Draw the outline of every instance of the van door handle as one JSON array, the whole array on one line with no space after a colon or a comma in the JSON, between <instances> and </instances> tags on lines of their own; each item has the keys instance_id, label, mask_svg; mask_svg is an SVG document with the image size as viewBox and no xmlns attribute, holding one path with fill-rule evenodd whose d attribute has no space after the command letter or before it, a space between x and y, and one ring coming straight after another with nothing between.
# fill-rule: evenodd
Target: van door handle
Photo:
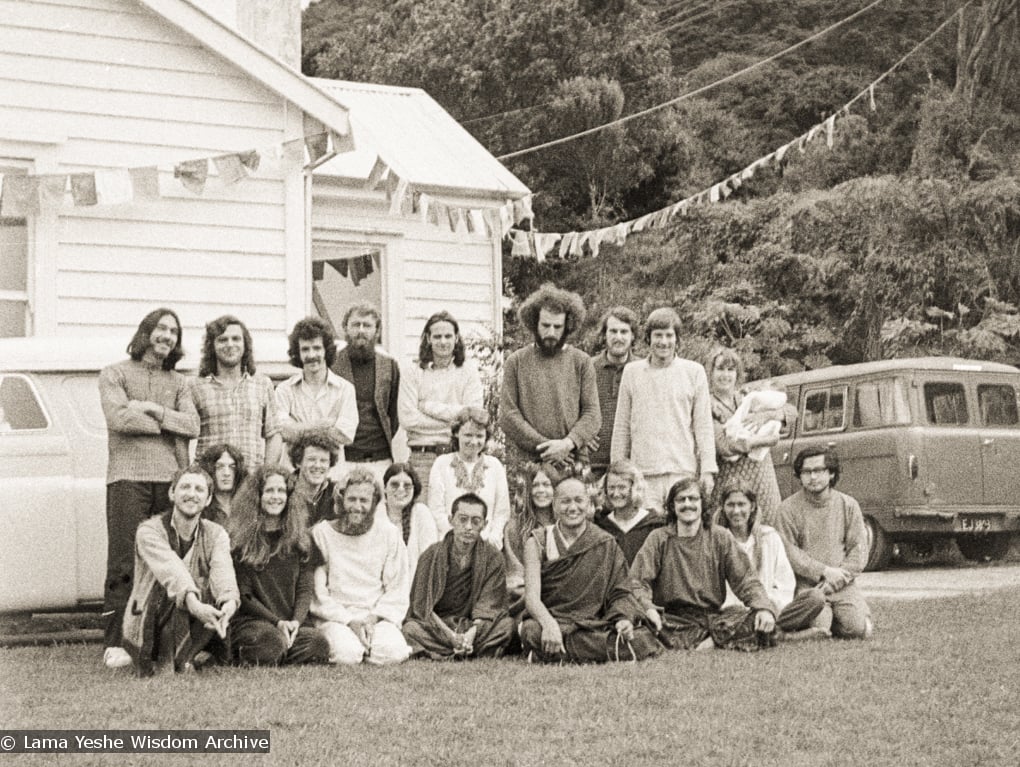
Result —
<instances>
[{"instance_id":1,"label":"van door handle","mask_svg":"<svg viewBox=\"0 0 1020 767\"><path fill-rule=\"evenodd\" d=\"M835 441L830 441L826 443L828 448L835 448L837 444Z\"/></svg>"},{"instance_id":2,"label":"van door handle","mask_svg":"<svg viewBox=\"0 0 1020 767\"><path fill-rule=\"evenodd\" d=\"M783 453L783 459L782 459L784 463L789 460L790 455L789 451L787 451Z\"/></svg>"},{"instance_id":3,"label":"van door handle","mask_svg":"<svg viewBox=\"0 0 1020 767\"><path fill-rule=\"evenodd\" d=\"M993 439L995 438L986 438L982 440L982 445L984 446L988 446L993 444L995 440Z\"/></svg>"}]
</instances>

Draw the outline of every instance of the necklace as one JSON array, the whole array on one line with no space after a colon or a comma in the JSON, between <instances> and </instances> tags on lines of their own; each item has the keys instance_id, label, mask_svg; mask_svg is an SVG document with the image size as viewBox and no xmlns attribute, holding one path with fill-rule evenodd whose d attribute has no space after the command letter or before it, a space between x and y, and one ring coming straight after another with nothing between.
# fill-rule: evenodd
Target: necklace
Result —
<instances>
[{"instance_id":1,"label":"necklace","mask_svg":"<svg viewBox=\"0 0 1020 767\"><path fill-rule=\"evenodd\" d=\"M483 487L484 483L485 466L481 455L480 454L469 474L467 464L461 459L459 455L455 455L451 464L455 474L456 486L470 493L475 493Z\"/></svg>"}]
</instances>

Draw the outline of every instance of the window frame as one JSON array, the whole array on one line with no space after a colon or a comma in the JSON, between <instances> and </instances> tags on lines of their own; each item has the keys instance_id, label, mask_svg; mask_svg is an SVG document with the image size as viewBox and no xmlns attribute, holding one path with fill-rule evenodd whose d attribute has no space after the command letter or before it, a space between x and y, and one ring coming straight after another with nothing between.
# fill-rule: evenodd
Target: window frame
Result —
<instances>
[{"instance_id":1,"label":"window frame","mask_svg":"<svg viewBox=\"0 0 1020 767\"><path fill-rule=\"evenodd\" d=\"M812 436L821 434L842 432L846 430L848 426L847 416L849 387L849 383L831 383L822 385L817 385L813 388L805 386L802 395L802 401L799 433L804 436ZM830 404L833 392L840 392L843 398L841 424L834 426L825 426L821 428L807 429L807 405L812 395L824 392L826 396L824 409L821 411L826 421L831 408Z\"/></svg>"},{"instance_id":2,"label":"window frame","mask_svg":"<svg viewBox=\"0 0 1020 767\"><path fill-rule=\"evenodd\" d=\"M31 376L25 373L13 372L0 372L0 385L7 378L19 378L26 382L28 391L30 391L41 414L45 421L45 426L32 428L18 429L13 428L9 431L0 431L0 438L22 435L37 434L47 432L53 427L54 421L40 392L39 388Z\"/></svg>"}]
</instances>

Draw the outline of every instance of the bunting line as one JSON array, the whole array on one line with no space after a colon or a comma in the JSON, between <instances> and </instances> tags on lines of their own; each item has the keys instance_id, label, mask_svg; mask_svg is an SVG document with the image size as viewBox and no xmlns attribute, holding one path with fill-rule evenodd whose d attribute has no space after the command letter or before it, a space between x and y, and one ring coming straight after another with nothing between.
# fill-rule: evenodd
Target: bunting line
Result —
<instances>
[{"instance_id":1,"label":"bunting line","mask_svg":"<svg viewBox=\"0 0 1020 767\"><path fill-rule=\"evenodd\" d=\"M0 174L0 215L20 218L38 214L43 206L60 206L70 200L76 208L122 204L137 200L151 201L160 198L159 176L160 165L73 172L59 174ZM306 170L311 170L340 153L352 151L355 147L352 135L319 130L294 139L256 149L186 160L172 164L172 174L182 187L198 197L203 194L210 178L216 178L222 188L230 187L254 175L267 176L290 169L301 163Z\"/></svg>"},{"instance_id":2,"label":"bunting line","mask_svg":"<svg viewBox=\"0 0 1020 767\"><path fill-rule=\"evenodd\" d=\"M519 255L544 260L550 251L539 254L538 243L547 243L545 238L556 237L561 244L558 252L559 258L580 257L586 244L591 257L597 257L602 244L623 245L630 233L666 227L675 216L686 214L690 208L708 202L720 202L753 177L756 171L771 164L782 166L792 147L804 154L808 144L820 135L824 135L829 150L834 146L836 121L850 116L850 106L867 97L870 109L875 112L874 89L894 72L913 55L942 31L975 0L968 0L932 32L840 108L804 133L724 179L695 194L640 217L598 229L579 232L557 233L543 233L514 229L510 230L513 244L511 255ZM520 234L530 235L521 239Z\"/></svg>"}]
</instances>

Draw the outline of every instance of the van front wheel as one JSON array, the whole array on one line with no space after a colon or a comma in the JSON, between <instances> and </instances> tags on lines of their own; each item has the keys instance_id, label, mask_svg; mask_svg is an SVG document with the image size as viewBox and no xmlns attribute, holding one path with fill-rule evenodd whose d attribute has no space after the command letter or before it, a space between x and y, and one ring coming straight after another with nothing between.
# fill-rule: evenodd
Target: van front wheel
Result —
<instances>
[{"instance_id":1,"label":"van front wheel","mask_svg":"<svg viewBox=\"0 0 1020 767\"><path fill-rule=\"evenodd\" d=\"M893 545L887 535L871 516L866 516L864 520L869 554L865 571L876 571L885 569L893 556Z\"/></svg>"},{"instance_id":2,"label":"van front wheel","mask_svg":"<svg viewBox=\"0 0 1020 767\"><path fill-rule=\"evenodd\" d=\"M965 534L956 536L956 543L963 556L968 560L978 562L996 561L1004 558L1010 548L1011 538L1010 533L988 533L984 534Z\"/></svg>"}]
</instances>

